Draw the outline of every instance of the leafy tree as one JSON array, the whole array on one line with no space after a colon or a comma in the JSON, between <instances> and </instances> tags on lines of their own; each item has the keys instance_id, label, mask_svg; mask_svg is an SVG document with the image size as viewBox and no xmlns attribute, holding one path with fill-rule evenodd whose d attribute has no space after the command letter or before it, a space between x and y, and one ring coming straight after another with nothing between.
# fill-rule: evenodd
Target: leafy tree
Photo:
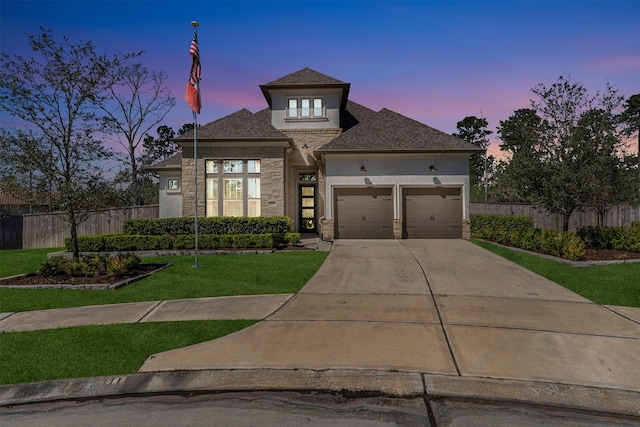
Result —
<instances>
[{"instance_id":1,"label":"leafy tree","mask_svg":"<svg viewBox=\"0 0 640 427\"><path fill-rule=\"evenodd\" d=\"M102 94L112 86L112 70L126 60L129 56L118 55L111 58L96 53L94 45L90 42L71 43L65 36L59 42L50 30L41 29L41 34L29 36L29 44L35 56L30 58L19 56L12 58L3 52L0 62L0 108L11 115L23 120L27 126L36 130L39 141L37 148L39 159L37 169L46 176L58 205L64 210L64 217L70 227L74 258L78 258L77 226L87 219L93 209L100 204L100 193L104 186L99 163L112 155L95 136L101 128L101 118L93 107Z\"/></svg>"},{"instance_id":2,"label":"leafy tree","mask_svg":"<svg viewBox=\"0 0 640 427\"><path fill-rule=\"evenodd\" d=\"M157 138L146 133L143 143L143 153L142 162L145 167L150 166L163 160L170 157L178 151L179 147L172 141L175 136L175 132L171 127L164 125L157 127Z\"/></svg>"},{"instance_id":3,"label":"leafy tree","mask_svg":"<svg viewBox=\"0 0 640 427\"><path fill-rule=\"evenodd\" d=\"M493 133L487 129L488 123L486 119L473 116L468 116L457 123L458 132L452 135L471 143L485 150L485 152L475 153L470 157L470 187L476 191L472 191L472 199L479 199L478 194L482 193L482 188L484 185L484 200L487 200L488 179L493 169L493 165L495 160L493 156L488 156L486 151L490 145L487 137Z\"/></svg>"},{"instance_id":4,"label":"leafy tree","mask_svg":"<svg viewBox=\"0 0 640 427\"><path fill-rule=\"evenodd\" d=\"M620 117L624 127L623 134L631 139L635 132L637 139L637 150L636 173L637 177L633 184L636 189L635 193L640 199L640 94L635 94L628 98L625 103L625 108Z\"/></svg>"},{"instance_id":5,"label":"leafy tree","mask_svg":"<svg viewBox=\"0 0 640 427\"><path fill-rule=\"evenodd\" d=\"M511 154L511 161L506 169L505 177L518 194L527 201L535 203L553 213L561 214L563 221L563 229L568 231L570 215L578 208L595 203L603 216L611 203L622 202L624 193L616 188L628 179L626 162L621 154L623 144L616 120L616 112L621 108L622 99L609 84L604 92L591 96L582 84L561 77L549 87L539 84L531 90L539 99L531 101L531 109L520 109L508 120L500 124L499 133L503 143L500 148Z\"/></svg>"},{"instance_id":6,"label":"leafy tree","mask_svg":"<svg viewBox=\"0 0 640 427\"><path fill-rule=\"evenodd\" d=\"M535 202L533 197L534 191L533 189L542 185L539 179L538 167L542 160L537 157L541 151L541 142L545 140L548 130L546 122L539 117L534 109L518 109L505 121L501 121L497 133L502 142L500 150L510 154L510 160L500 162L497 185L503 189L499 199L504 201Z\"/></svg>"},{"instance_id":7,"label":"leafy tree","mask_svg":"<svg viewBox=\"0 0 640 427\"><path fill-rule=\"evenodd\" d=\"M635 94L628 98L625 103L625 109L621 115L621 120L625 127L623 131L627 137L631 137L636 133L638 149L637 153L638 157L638 165L640 169L640 94Z\"/></svg>"},{"instance_id":8,"label":"leafy tree","mask_svg":"<svg viewBox=\"0 0 640 427\"><path fill-rule=\"evenodd\" d=\"M39 167L46 162L49 157L46 153L42 153L40 147L40 138L32 131L25 131L21 130L13 132L4 128L0 133L0 191L6 192L19 199L25 199L29 205L29 213L40 211L43 205L50 209L54 208L51 196L49 181Z\"/></svg>"},{"instance_id":9,"label":"leafy tree","mask_svg":"<svg viewBox=\"0 0 640 427\"><path fill-rule=\"evenodd\" d=\"M591 109L581 115L575 130L575 146L581 152L583 172L586 178L582 185L586 203L595 206L598 214L598 225L604 227L607 213L613 205L631 201L637 193L633 189L634 176L629 167L628 157L621 155L620 150L622 142L618 127L617 118L610 112L600 109Z\"/></svg>"},{"instance_id":10,"label":"leafy tree","mask_svg":"<svg viewBox=\"0 0 640 427\"><path fill-rule=\"evenodd\" d=\"M167 85L167 73L160 71L150 71L140 63L134 64L123 64L112 70L113 75L112 83L108 89L107 96L101 99L97 104L106 114L104 119L105 130L117 137L117 142L126 150L122 160L125 166L124 170L119 174L120 179L128 182L128 193L132 196L128 204L142 205L145 201L144 192L145 183L141 147L148 135L149 130L161 122L175 104L175 99L172 95Z\"/></svg>"}]
</instances>

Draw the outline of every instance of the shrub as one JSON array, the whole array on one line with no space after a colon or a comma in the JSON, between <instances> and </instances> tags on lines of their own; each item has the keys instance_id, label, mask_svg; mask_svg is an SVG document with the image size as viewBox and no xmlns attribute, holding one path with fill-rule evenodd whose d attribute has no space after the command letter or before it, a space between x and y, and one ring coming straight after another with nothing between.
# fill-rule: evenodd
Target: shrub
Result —
<instances>
[{"instance_id":1,"label":"shrub","mask_svg":"<svg viewBox=\"0 0 640 427\"><path fill-rule=\"evenodd\" d=\"M138 267L140 263L140 258L132 254L119 254L115 256L102 255L86 256L78 260L70 259L60 256L53 257L42 263L37 273L44 276L67 275L76 277L83 276L88 276L102 275L106 273L111 276L120 276Z\"/></svg>"},{"instance_id":2,"label":"shrub","mask_svg":"<svg viewBox=\"0 0 640 427\"><path fill-rule=\"evenodd\" d=\"M619 239L624 233L624 227L605 227L589 226L581 228L577 231L577 235L584 241L587 247L602 249L610 249L614 248L614 242Z\"/></svg>"},{"instance_id":3,"label":"shrub","mask_svg":"<svg viewBox=\"0 0 640 427\"><path fill-rule=\"evenodd\" d=\"M55 256L50 258L46 261L41 264L38 270L38 274L45 276L52 276L65 274L64 266L66 259L62 256Z\"/></svg>"},{"instance_id":4,"label":"shrub","mask_svg":"<svg viewBox=\"0 0 640 427\"><path fill-rule=\"evenodd\" d=\"M540 249L543 253L554 256L559 257L561 256L563 243L562 232L554 229L544 229L541 233Z\"/></svg>"},{"instance_id":5,"label":"shrub","mask_svg":"<svg viewBox=\"0 0 640 427\"><path fill-rule=\"evenodd\" d=\"M492 240L502 244L512 244L511 239L512 233L533 228L533 219L529 217L506 215L495 215L475 214L471 216L471 237Z\"/></svg>"},{"instance_id":6,"label":"shrub","mask_svg":"<svg viewBox=\"0 0 640 427\"><path fill-rule=\"evenodd\" d=\"M207 217L198 219L198 234L254 234L285 233L289 231L292 221L289 217L281 216L271 217ZM194 219L187 217L179 218L143 219L134 219L126 221L123 228L123 233L129 235L185 235L194 233Z\"/></svg>"},{"instance_id":7,"label":"shrub","mask_svg":"<svg viewBox=\"0 0 640 427\"><path fill-rule=\"evenodd\" d=\"M630 228L623 227L623 231L614 239L613 244L614 249L625 250L637 252L640 252L640 223L634 222Z\"/></svg>"},{"instance_id":8,"label":"shrub","mask_svg":"<svg viewBox=\"0 0 640 427\"><path fill-rule=\"evenodd\" d=\"M76 260L72 259L68 260L64 263L64 272L68 275L72 277L93 276L93 271L86 261L82 260Z\"/></svg>"},{"instance_id":9,"label":"shrub","mask_svg":"<svg viewBox=\"0 0 640 427\"><path fill-rule=\"evenodd\" d=\"M562 236L562 241L561 256L566 259L574 261L578 261L584 257L586 244L575 233L571 232L565 232Z\"/></svg>"},{"instance_id":10,"label":"shrub","mask_svg":"<svg viewBox=\"0 0 640 427\"><path fill-rule=\"evenodd\" d=\"M523 249L531 251L535 251L540 249L541 234L541 230L536 228L530 227L515 230L511 233L510 238L512 245Z\"/></svg>"}]
</instances>

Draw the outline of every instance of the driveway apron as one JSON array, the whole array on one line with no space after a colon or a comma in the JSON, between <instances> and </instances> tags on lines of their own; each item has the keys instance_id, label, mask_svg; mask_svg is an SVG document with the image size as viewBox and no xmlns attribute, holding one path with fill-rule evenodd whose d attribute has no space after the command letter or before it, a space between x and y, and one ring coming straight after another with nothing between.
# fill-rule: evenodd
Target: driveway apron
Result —
<instances>
[{"instance_id":1,"label":"driveway apron","mask_svg":"<svg viewBox=\"0 0 640 427\"><path fill-rule=\"evenodd\" d=\"M640 324L625 313L594 304L556 284L466 241L454 240L337 240L324 264L304 288L267 319L239 332L208 342L151 356L141 368L141 372L217 369L347 369L392 370L487 378L532 380L633 390L640 391Z\"/></svg>"}]
</instances>

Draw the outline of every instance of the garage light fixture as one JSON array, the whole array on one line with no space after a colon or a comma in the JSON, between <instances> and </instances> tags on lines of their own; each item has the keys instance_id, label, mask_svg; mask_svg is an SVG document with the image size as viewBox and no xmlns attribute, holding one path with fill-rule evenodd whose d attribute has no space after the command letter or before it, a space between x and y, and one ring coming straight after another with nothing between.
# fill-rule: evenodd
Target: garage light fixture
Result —
<instances>
[{"instance_id":1,"label":"garage light fixture","mask_svg":"<svg viewBox=\"0 0 640 427\"><path fill-rule=\"evenodd\" d=\"M430 165L429 167L430 171L435 171L437 170L435 166L434 165Z\"/></svg>"},{"instance_id":2,"label":"garage light fixture","mask_svg":"<svg viewBox=\"0 0 640 427\"><path fill-rule=\"evenodd\" d=\"M364 166L361 166L360 171L362 173L366 173L367 171Z\"/></svg>"}]
</instances>

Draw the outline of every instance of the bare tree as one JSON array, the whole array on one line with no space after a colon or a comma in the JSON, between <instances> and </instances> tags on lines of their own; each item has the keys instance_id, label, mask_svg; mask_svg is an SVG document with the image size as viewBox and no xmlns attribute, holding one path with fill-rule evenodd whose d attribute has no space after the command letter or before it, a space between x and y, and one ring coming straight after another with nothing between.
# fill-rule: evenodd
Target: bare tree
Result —
<instances>
[{"instance_id":1,"label":"bare tree","mask_svg":"<svg viewBox=\"0 0 640 427\"><path fill-rule=\"evenodd\" d=\"M172 95L167 85L167 73L160 71L150 71L140 63L123 65L113 70L114 75L113 83L108 89L108 96L100 101L97 105L106 113L104 120L105 129L116 137L118 142L125 150L123 161L125 167L120 175L128 181L131 197L130 204L144 205L143 177L142 146L145 136L152 128L161 123L165 116L175 105L175 99Z\"/></svg>"},{"instance_id":2,"label":"bare tree","mask_svg":"<svg viewBox=\"0 0 640 427\"><path fill-rule=\"evenodd\" d=\"M42 29L39 35L29 35L29 44L34 54L30 59L19 56L11 57L3 52L0 61L0 109L24 121L26 128L36 129L39 140L37 148L42 157L37 167L50 183L57 205L63 209L70 228L74 257L78 258L77 226L88 218L91 212L100 201L100 191L104 188L100 163L111 155L101 141L96 138L103 122L94 107L100 97L112 84L112 70L128 59L131 55L119 55L111 58L96 53L94 45L90 42L71 43L65 36L58 42L51 30Z\"/></svg>"}]
</instances>

